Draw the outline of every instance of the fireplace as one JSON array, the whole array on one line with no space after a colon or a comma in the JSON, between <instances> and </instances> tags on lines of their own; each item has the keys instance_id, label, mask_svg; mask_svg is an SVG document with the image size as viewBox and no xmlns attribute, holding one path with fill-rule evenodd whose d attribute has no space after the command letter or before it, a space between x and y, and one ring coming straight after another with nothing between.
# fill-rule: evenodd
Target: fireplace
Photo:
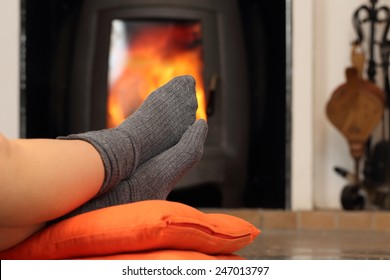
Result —
<instances>
[{"instance_id":1,"label":"fireplace","mask_svg":"<svg viewBox=\"0 0 390 280\"><path fill-rule=\"evenodd\" d=\"M207 105L209 113L207 119L209 126L209 133L205 143L204 153L201 162L180 181L177 188L209 184L220 186L224 206L236 206L237 198L242 196L245 187L248 138L248 92L244 61L245 57L237 3L233 0L207 1L186 1L166 0L162 1L126 0L86 0L82 8L76 45L75 62L73 66L71 85L70 130L76 132L104 128L118 123L114 112L122 111L122 118L132 112L141 102L136 102L134 108L129 108L131 101L139 98L135 89L147 87L141 95L165 83L176 75L191 74L197 79L197 90L200 115L204 117ZM121 31L125 37L125 47L128 64L120 67L123 71L116 80L116 84L109 86L109 76L116 71L108 64L115 59L113 51L120 40L114 38L120 36ZM126 98L122 96L122 104L113 109L113 104L119 93L129 92ZM149 85L149 80L157 83ZM189 60L185 66L185 59Z\"/></svg>"},{"instance_id":2,"label":"fireplace","mask_svg":"<svg viewBox=\"0 0 390 280\"><path fill-rule=\"evenodd\" d=\"M150 91L177 75L190 74L196 78L199 108L197 116L208 119L209 130L202 161L180 181L175 191L180 199L194 201L195 206L261 206L273 208L283 208L285 199L285 104L275 104L285 98L285 80L279 78L277 83L273 83L275 71L284 71L284 53L274 57L271 52L277 50L263 38L284 40L284 33L277 35L264 32L267 26L284 30L283 11L279 18L266 12L269 7L285 8L283 0L270 3L251 0L57 0L39 0L33 4L29 1L22 1L22 18L27 39L21 47L22 69L22 118L25 137L49 137L98 129L114 126L135 109ZM272 90L281 93L265 97L272 83ZM184 56L192 63L181 65ZM208 205L201 202L216 198ZM270 55L258 53L267 49ZM268 133L269 137L262 137L261 133ZM274 202L267 199L278 196ZM272 160L263 159L271 154ZM275 184L269 188L273 179Z\"/></svg>"}]
</instances>

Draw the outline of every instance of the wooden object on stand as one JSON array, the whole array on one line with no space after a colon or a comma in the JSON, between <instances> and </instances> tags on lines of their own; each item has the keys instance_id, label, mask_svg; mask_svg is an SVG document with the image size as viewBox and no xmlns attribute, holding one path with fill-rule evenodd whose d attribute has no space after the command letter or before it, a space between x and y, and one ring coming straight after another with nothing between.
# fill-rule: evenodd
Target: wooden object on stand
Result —
<instances>
[{"instance_id":1,"label":"wooden object on stand","mask_svg":"<svg viewBox=\"0 0 390 280\"><path fill-rule=\"evenodd\" d=\"M361 75L362 67L354 67L346 68L346 82L337 88L333 93L327 105L326 110L327 115L332 124L338 129L347 140L350 148L351 155L355 161L355 169L356 183L359 183L359 160L363 157L365 144L371 134L382 118L384 109L384 104L385 96L383 91L374 84L362 78Z\"/></svg>"}]
</instances>

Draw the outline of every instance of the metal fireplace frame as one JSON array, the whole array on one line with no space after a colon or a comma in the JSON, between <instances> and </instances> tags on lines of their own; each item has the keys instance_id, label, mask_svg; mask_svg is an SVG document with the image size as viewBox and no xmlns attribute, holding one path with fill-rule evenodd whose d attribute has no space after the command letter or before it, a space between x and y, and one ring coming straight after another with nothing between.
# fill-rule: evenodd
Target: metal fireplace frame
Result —
<instances>
[{"instance_id":1,"label":"metal fireplace frame","mask_svg":"<svg viewBox=\"0 0 390 280\"><path fill-rule=\"evenodd\" d=\"M199 20L202 25L202 32L205 68L204 73L204 79L209 100L213 99L213 113L208 117L209 133L205 143L204 152L201 162L186 175L178 184L178 189L208 183L219 185L222 194L223 206L228 207L242 206L243 196L246 180L246 171L248 147L249 113L249 97L244 48L244 42L241 27L239 9L235 0L86 0L81 12L78 31L76 35L76 41L70 88L69 129L71 133L105 128L106 120L107 83L109 39L111 20L116 18L127 19L162 19ZM217 87L209 85L216 81L214 77L218 77Z\"/></svg>"}]
</instances>

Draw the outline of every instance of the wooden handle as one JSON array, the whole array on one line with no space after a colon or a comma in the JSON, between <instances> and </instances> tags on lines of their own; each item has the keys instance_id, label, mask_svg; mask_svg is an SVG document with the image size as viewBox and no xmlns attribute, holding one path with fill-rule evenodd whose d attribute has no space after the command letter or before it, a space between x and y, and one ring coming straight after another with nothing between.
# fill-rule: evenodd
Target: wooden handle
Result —
<instances>
[{"instance_id":1,"label":"wooden handle","mask_svg":"<svg viewBox=\"0 0 390 280\"><path fill-rule=\"evenodd\" d=\"M362 77L365 60L365 56L363 51L360 45L356 44L353 44L352 47L351 56L352 66L356 68L358 73L358 77Z\"/></svg>"}]
</instances>

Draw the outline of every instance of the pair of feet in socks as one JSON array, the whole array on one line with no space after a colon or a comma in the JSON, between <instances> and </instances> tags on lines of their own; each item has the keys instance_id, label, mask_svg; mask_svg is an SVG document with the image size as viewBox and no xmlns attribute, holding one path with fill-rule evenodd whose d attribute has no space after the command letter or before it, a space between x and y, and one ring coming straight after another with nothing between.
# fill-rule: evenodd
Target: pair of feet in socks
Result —
<instances>
[{"instance_id":1,"label":"pair of feet in socks","mask_svg":"<svg viewBox=\"0 0 390 280\"><path fill-rule=\"evenodd\" d=\"M190 76L179 76L150 94L137 110L116 128L94 131L62 137L60 139L77 139L86 141L92 144L100 154L104 165L105 177L103 184L98 194L93 199L61 218L66 218L94 210L110 206L151 199L165 199L179 179L200 160L203 150L203 146L207 133L207 123L203 120L195 120L197 105L195 93L195 80Z\"/></svg>"}]
</instances>

